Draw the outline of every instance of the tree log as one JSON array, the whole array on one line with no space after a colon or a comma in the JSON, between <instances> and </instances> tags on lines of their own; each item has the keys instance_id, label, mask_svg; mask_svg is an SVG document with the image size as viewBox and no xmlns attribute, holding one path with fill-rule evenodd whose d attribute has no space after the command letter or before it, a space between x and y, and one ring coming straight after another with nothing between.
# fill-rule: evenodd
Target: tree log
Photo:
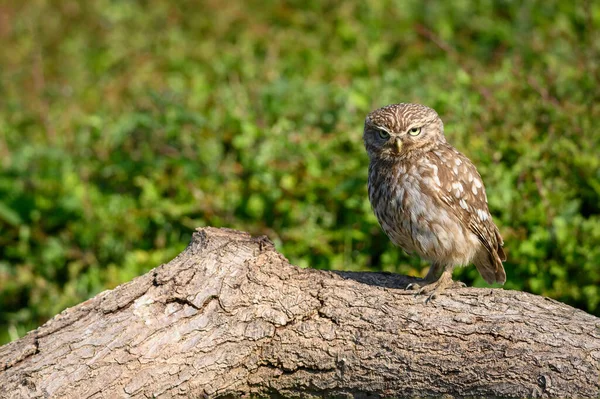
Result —
<instances>
[{"instance_id":1,"label":"tree log","mask_svg":"<svg viewBox=\"0 0 600 399\"><path fill-rule=\"evenodd\" d=\"M140 277L67 310L19 340L0 347L0 397L42 397L95 398L134 397L331 397L600 397L600 319L551 299L520 292L485 288L465 288L449 290L429 303L403 289L412 278L395 274L336 272L302 269L289 264L266 237L254 238L245 233L226 229L202 228L195 233L189 246L178 257Z\"/></svg>"}]
</instances>

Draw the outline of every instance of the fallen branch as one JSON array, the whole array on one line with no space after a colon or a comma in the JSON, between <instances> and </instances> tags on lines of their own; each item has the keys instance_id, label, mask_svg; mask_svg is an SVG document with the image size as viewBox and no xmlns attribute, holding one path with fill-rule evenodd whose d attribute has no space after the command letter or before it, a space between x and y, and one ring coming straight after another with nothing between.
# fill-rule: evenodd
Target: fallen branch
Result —
<instances>
[{"instance_id":1,"label":"fallen branch","mask_svg":"<svg viewBox=\"0 0 600 399\"><path fill-rule=\"evenodd\" d=\"M153 397L296 396L413 397L450 395L456 397L599 397L600 393L600 319L548 298L499 289L465 288L447 292L429 304L399 288L409 283L411 278L392 274L331 272L296 268L280 255L266 237L254 238L245 233L225 229L199 228L187 249L170 263L65 311L21 339L0 348L0 397L65 397L74 398Z\"/></svg>"}]
</instances>

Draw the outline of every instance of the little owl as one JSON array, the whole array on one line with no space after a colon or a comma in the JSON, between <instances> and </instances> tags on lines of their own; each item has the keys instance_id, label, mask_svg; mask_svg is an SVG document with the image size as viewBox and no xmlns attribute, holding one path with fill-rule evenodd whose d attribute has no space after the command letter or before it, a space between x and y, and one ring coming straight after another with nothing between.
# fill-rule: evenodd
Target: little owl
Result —
<instances>
[{"instance_id":1,"label":"little owl","mask_svg":"<svg viewBox=\"0 0 600 399\"><path fill-rule=\"evenodd\" d=\"M453 284L452 273L455 266L474 263L478 271L488 283L504 283L506 279L502 261L506 260L501 236L488 210L486 193L480 176L472 162L447 142L443 133L443 123L435 111L423 105L402 103L387 106L371 112L366 118L363 136L365 146L370 159L368 182L368 192L371 205L382 228L392 242L409 253L415 252L422 258L431 262L432 266L423 281L422 287L416 284L410 285L431 298Z\"/></svg>"}]
</instances>

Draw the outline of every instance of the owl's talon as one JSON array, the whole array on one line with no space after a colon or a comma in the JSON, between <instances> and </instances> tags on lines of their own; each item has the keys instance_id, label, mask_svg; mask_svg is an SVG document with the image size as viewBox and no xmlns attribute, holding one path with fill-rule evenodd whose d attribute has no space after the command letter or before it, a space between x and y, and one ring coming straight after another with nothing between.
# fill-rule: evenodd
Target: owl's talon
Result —
<instances>
[{"instance_id":1,"label":"owl's talon","mask_svg":"<svg viewBox=\"0 0 600 399\"><path fill-rule=\"evenodd\" d=\"M405 289L406 290L417 290L421 289L421 287L418 283L414 282L416 283L411 283L406 286Z\"/></svg>"},{"instance_id":2,"label":"owl's talon","mask_svg":"<svg viewBox=\"0 0 600 399\"><path fill-rule=\"evenodd\" d=\"M436 292L438 288L437 286L432 289L430 288L433 288L429 286L436 284L432 282L432 284L425 286L418 291L415 295L415 297L425 294L425 295L429 294L423 304L427 304L431 301L436 297L437 297L437 292ZM430 289L425 289L428 288Z\"/></svg>"},{"instance_id":3,"label":"owl's talon","mask_svg":"<svg viewBox=\"0 0 600 399\"><path fill-rule=\"evenodd\" d=\"M437 297L448 288L451 287L456 288L460 287L462 283L458 282L454 282L452 279L452 269L448 269L435 281L427 284L420 288L414 296L427 295L427 298L424 303L427 304Z\"/></svg>"},{"instance_id":4,"label":"owl's talon","mask_svg":"<svg viewBox=\"0 0 600 399\"><path fill-rule=\"evenodd\" d=\"M436 297L435 293L433 293L429 295L425 301L424 304L426 304L426 305Z\"/></svg>"}]
</instances>

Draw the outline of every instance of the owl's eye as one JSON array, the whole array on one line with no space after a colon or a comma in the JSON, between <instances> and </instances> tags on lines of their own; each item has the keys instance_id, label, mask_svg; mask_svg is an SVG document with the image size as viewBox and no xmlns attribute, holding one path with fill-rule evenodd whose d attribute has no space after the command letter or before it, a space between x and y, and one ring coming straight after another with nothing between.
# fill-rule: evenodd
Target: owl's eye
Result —
<instances>
[{"instance_id":1,"label":"owl's eye","mask_svg":"<svg viewBox=\"0 0 600 399\"><path fill-rule=\"evenodd\" d=\"M390 137L389 133L384 130L378 130L378 135L381 139L386 140Z\"/></svg>"},{"instance_id":2,"label":"owl's eye","mask_svg":"<svg viewBox=\"0 0 600 399\"><path fill-rule=\"evenodd\" d=\"M408 133L413 136L416 136L420 134L421 130L421 128L419 127L414 127L410 129Z\"/></svg>"}]
</instances>

